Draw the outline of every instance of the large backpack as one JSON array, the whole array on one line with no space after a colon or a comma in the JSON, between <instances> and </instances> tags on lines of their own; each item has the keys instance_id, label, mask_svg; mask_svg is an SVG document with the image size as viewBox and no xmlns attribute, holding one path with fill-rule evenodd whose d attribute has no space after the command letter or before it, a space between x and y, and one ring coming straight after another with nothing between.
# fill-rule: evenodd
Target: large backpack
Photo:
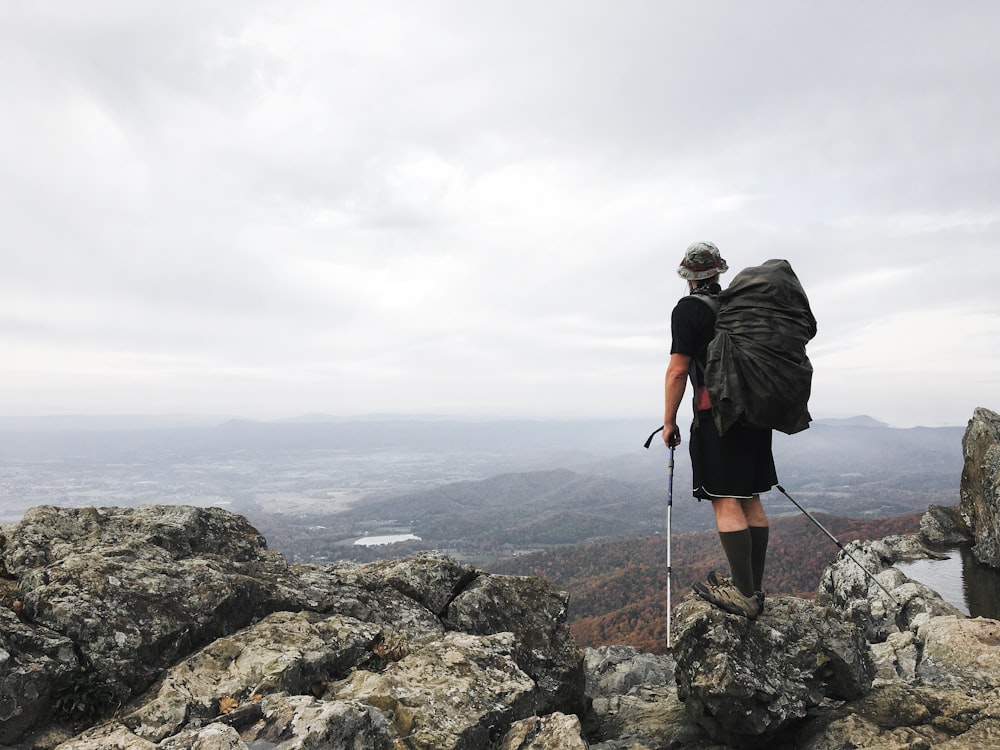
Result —
<instances>
[{"instance_id":1,"label":"large backpack","mask_svg":"<svg viewBox=\"0 0 1000 750\"><path fill-rule=\"evenodd\" d=\"M713 418L721 435L739 421L750 427L775 429L790 434L807 429L811 420L808 407L813 369L804 349L816 333L816 322L801 284L787 260L769 260L760 266L745 268L720 295L713 340L709 344L704 378L712 403Z\"/></svg>"}]
</instances>

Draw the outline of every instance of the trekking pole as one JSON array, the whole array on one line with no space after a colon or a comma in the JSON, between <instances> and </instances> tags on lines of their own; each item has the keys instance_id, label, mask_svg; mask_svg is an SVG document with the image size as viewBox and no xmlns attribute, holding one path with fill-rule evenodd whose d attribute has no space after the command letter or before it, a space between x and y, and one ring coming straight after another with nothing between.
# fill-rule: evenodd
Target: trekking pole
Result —
<instances>
[{"instance_id":1,"label":"trekking pole","mask_svg":"<svg viewBox=\"0 0 1000 750\"><path fill-rule=\"evenodd\" d=\"M671 621L672 615L671 598L672 578L671 555L672 519L672 505L674 462L674 446L670 444L669 449L668 474L667 517L666 562L667 581L666 602L666 648L668 652L672 649L671 636ZM661 426L650 435L643 446L648 449L655 435L665 429Z\"/></svg>"},{"instance_id":2,"label":"trekking pole","mask_svg":"<svg viewBox=\"0 0 1000 750\"><path fill-rule=\"evenodd\" d=\"M879 586L894 603L899 603L889 590L850 553L833 534L829 531L811 514L790 496L779 483L776 487L787 498L808 518L836 544L838 548L858 566L872 582Z\"/></svg>"},{"instance_id":3,"label":"trekking pole","mask_svg":"<svg viewBox=\"0 0 1000 750\"><path fill-rule=\"evenodd\" d=\"M671 636L671 619L672 615L671 600L672 579L671 556L672 514L672 502L674 467L674 448L672 444L669 448L668 477L667 516L666 565L667 579L666 611L667 615L667 625L666 648L668 652L672 649Z\"/></svg>"}]
</instances>

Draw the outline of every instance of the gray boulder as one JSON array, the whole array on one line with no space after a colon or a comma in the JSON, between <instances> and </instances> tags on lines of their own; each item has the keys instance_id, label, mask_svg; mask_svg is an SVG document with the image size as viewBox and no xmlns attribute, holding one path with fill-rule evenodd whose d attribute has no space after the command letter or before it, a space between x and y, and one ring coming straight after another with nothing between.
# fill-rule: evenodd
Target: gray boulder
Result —
<instances>
[{"instance_id":1,"label":"gray boulder","mask_svg":"<svg viewBox=\"0 0 1000 750\"><path fill-rule=\"evenodd\" d=\"M705 750L724 747L711 740L700 726L690 719L678 697L675 676L675 662L671 656L641 653L631 647L618 645L585 650L586 692L589 708L584 718L585 733L591 743L591 750L636 750L660 748L684 748Z\"/></svg>"},{"instance_id":2,"label":"gray boulder","mask_svg":"<svg viewBox=\"0 0 1000 750\"><path fill-rule=\"evenodd\" d=\"M876 670L867 644L858 628L836 611L802 599L786 597L768 599L764 612L754 621L726 613L690 594L675 611L677 634L673 653L677 664L678 696L684 703L688 716L717 741L744 745L763 744L830 700L854 700L869 691Z\"/></svg>"},{"instance_id":3,"label":"gray boulder","mask_svg":"<svg viewBox=\"0 0 1000 750\"><path fill-rule=\"evenodd\" d=\"M309 573L309 596L322 602L321 608L382 624L412 645L439 640L447 629L484 636L507 632L515 634L515 663L537 683L537 713L557 711L576 715L582 709L584 688L583 655L573 639L567 623L568 594L539 578L489 575L437 553L426 553L410 558L359 565L331 565L324 575L314 570Z\"/></svg>"},{"instance_id":4,"label":"gray boulder","mask_svg":"<svg viewBox=\"0 0 1000 750\"><path fill-rule=\"evenodd\" d=\"M499 745L497 750L589 750L589 744L581 735L581 726L578 717L558 712L539 717L535 716L515 723Z\"/></svg>"},{"instance_id":5,"label":"gray boulder","mask_svg":"<svg viewBox=\"0 0 1000 750\"><path fill-rule=\"evenodd\" d=\"M322 697L326 700L352 701L377 707L391 719L393 736L406 739L403 746L423 750L476 750L489 747L501 740L515 722L534 716L537 686L517 665L514 659L515 640L511 632L488 636L477 636L461 633L447 633L442 640L429 644L389 665L381 672L358 670L344 680L330 685Z\"/></svg>"},{"instance_id":6,"label":"gray boulder","mask_svg":"<svg viewBox=\"0 0 1000 750\"><path fill-rule=\"evenodd\" d=\"M877 541L854 541L846 544L836 560L823 573L816 601L839 610L860 628L867 641L873 644L885 642L893 633L906 632L918 618L945 615L963 616L960 610L943 600L939 594L923 584L910 579L894 566L897 562L940 556L925 547L915 535L896 535Z\"/></svg>"},{"instance_id":7,"label":"gray boulder","mask_svg":"<svg viewBox=\"0 0 1000 750\"><path fill-rule=\"evenodd\" d=\"M144 506L140 508L62 509L46 506L30 509L17 527L5 527L2 555L6 570L17 579L25 620L35 627L48 629L71 641L80 658L80 670L72 694L81 714L91 714L116 707L148 687L165 668L215 638L234 631L258 617L280 609L296 610L303 606L301 588L279 554L268 551L264 539L241 517L222 510L172 506Z\"/></svg>"},{"instance_id":8,"label":"gray boulder","mask_svg":"<svg viewBox=\"0 0 1000 750\"><path fill-rule=\"evenodd\" d=\"M800 728L794 743L787 746L801 750L841 750L845 748L928 748L951 750L981 750L1000 746L1000 720L996 708L1000 690L982 691L952 690L892 683L877 687L861 700L833 707Z\"/></svg>"},{"instance_id":9,"label":"gray boulder","mask_svg":"<svg viewBox=\"0 0 1000 750\"><path fill-rule=\"evenodd\" d=\"M536 577L498 576L484 576L477 579L450 603L444 620L451 628L480 636L512 631L517 639L515 659L520 668L535 680L538 686L537 713L544 714L556 711L572 714L582 714L584 687L583 654L576 645L567 623L568 594Z\"/></svg>"},{"instance_id":10,"label":"gray boulder","mask_svg":"<svg viewBox=\"0 0 1000 750\"><path fill-rule=\"evenodd\" d=\"M962 443L964 459L960 492L960 510L974 536L973 553L980 562L995 568L1000 567L1000 415L985 408L977 408L968 424Z\"/></svg>"},{"instance_id":11,"label":"gray boulder","mask_svg":"<svg viewBox=\"0 0 1000 750\"><path fill-rule=\"evenodd\" d=\"M390 736L389 722L382 710L368 704L346 701L326 701L303 695L279 695L262 700L262 720L244 731L240 738L245 743L233 745L234 750L249 748L279 748L283 750L312 750L316 748L363 748L367 750L390 750L393 746ZM201 750L201 745L192 745L190 750ZM164 750L173 750L172 746L163 743ZM186 746L176 750L189 750Z\"/></svg>"},{"instance_id":12,"label":"gray boulder","mask_svg":"<svg viewBox=\"0 0 1000 750\"><path fill-rule=\"evenodd\" d=\"M421 605L438 617L443 616L452 600L480 575L479 571L443 554L428 552L415 557L375 562L353 568L354 577L352 582L359 586L373 590L389 587ZM342 568L341 573L351 581L349 570Z\"/></svg>"},{"instance_id":13,"label":"gray boulder","mask_svg":"<svg viewBox=\"0 0 1000 750\"><path fill-rule=\"evenodd\" d=\"M686 712L670 676L674 670L672 657L643 654L622 645L586 650L587 694L593 705L584 724L591 750L657 750L661 748L683 748L687 750L713 750L760 745L777 750L839 750L846 748L945 748L949 750L975 750L1000 746L1000 689L995 685L1000 676L994 644L995 621L944 617L922 619L915 629L892 634L887 641L872 648L883 651L879 672L870 691L850 701L827 700L777 734L755 737L731 737L715 741ZM902 657L898 673L891 663L893 657Z\"/></svg>"},{"instance_id":14,"label":"gray boulder","mask_svg":"<svg viewBox=\"0 0 1000 750\"><path fill-rule=\"evenodd\" d=\"M391 648L379 627L340 615L277 612L232 636L218 639L168 671L156 686L115 720L93 728L60 745L60 750L96 750L114 746L188 749L212 747L279 747L283 750L322 747L387 748L394 746L440 750L472 750L505 741L510 748L557 747L568 738L585 748L576 717L559 722L534 715L538 686L515 663L516 640L510 632L489 636L449 633L437 640L407 648L399 641Z\"/></svg>"},{"instance_id":15,"label":"gray boulder","mask_svg":"<svg viewBox=\"0 0 1000 750\"><path fill-rule=\"evenodd\" d=\"M344 678L351 670L372 662L381 634L378 627L338 615L326 616L303 612L279 612L231 636L220 638L171 668L151 691L120 720L138 736L156 742L177 733L196 720L208 721L234 712L242 706L246 714L256 714L255 708L265 696L280 693L308 695L325 690L328 682Z\"/></svg>"},{"instance_id":16,"label":"gray boulder","mask_svg":"<svg viewBox=\"0 0 1000 750\"><path fill-rule=\"evenodd\" d=\"M79 663L71 640L43 627L33 627L23 622L9 609L0 609L0 746L15 741L27 730L48 720L54 704L73 701L72 679L79 671Z\"/></svg>"},{"instance_id":17,"label":"gray boulder","mask_svg":"<svg viewBox=\"0 0 1000 750\"><path fill-rule=\"evenodd\" d=\"M58 750L247 750L251 748L279 748L283 750L314 750L318 748L364 748L368 750L388 750L392 748L387 720L381 711L369 705L335 701L321 701L311 696L278 694L262 698L257 713L258 721L242 730L220 720L202 725L194 721L185 729L159 742L153 742L137 735L121 722L110 722L90 729L58 745Z\"/></svg>"},{"instance_id":18,"label":"gray boulder","mask_svg":"<svg viewBox=\"0 0 1000 750\"><path fill-rule=\"evenodd\" d=\"M921 645L920 658L915 673L919 684L970 691L988 691L1000 688L1000 649L996 649L1000 641L1000 621L983 618L970 619L960 616L940 616L923 620L916 628L916 636Z\"/></svg>"},{"instance_id":19,"label":"gray boulder","mask_svg":"<svg viewBox=\"0 0 1000 750\"><path fill-rule=\"evenodd\" d=\"M336 613L390 629L409 644L419 644L439 640L445 634L445 627L440 618L424 605L404 594L382 578L380 574L385 568L382 564L360 565L349 562L323 566L300 565L292 567L304 588L305 596L315 610L322 613ZM406 559L426 573L428 560L438 556L425 556ZM454 560L444 559L442 564L450 567L456 564ZM405 565L405 561L395 561L397 566Z\"/></svg>"},{"instance_id":20,"label":"gray boulder","mask_svg":"<svg viewBox=\"0 0 1000 750\"><path fill-rule=\"evenodd\" d=\"M974 541L971 530L967 527L958 509L935 505L930 505L921 519L918 537L922 543L935 547L941 547L968 544Z\"/></svg>"},{"instance_id":21,"label":"gray boulder","mask_svg":"<svg viewBox=\"0 0 1000 750\"><path fill-rule=\"evenodd\" d=\"M642 653L629 646L617 645L585 650L586 687L585 692L588 699L592 700L632 694L643 688L674 686L675 661L668 655L658 655Z\"/></svg>"}]
</instances>

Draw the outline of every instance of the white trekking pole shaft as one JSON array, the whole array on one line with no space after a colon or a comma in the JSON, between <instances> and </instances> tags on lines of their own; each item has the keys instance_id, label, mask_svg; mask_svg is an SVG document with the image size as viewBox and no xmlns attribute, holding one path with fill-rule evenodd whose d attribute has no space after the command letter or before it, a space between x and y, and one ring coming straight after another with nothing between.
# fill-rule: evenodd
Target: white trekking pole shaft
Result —
<instances>
[{"instance_id":1,"label":"white trekking pole shaft","mask_svg":"<svg viewBox=\"0 0 1000 750\"><path fill-rule=\"evenodd\" d=\"M667 519L666 567L667 575L666 616L667 631L666 638L666 647L668 651L672 649L671 632L671 596L672 580L671 557L672 515L672 505L674 462L674 447L672 438L668 443L669 449L668 476ZM659 432L663 431L665 427L661 426L650 434L644 444L645 449L649 449L653 439Z\"/></svg>"},{"instance_id":2,"label":"white trekking pole shaft","mask_svg":"<svg viewBox=\"0 0 1000 750\"><path fill-rule=\"evenodd\" d=\"M669 452L668 475L667 524L667 540L666 549L667 559L666 563L667 579L667 625L666 646L668 651L672 648L671 635L671 619L672 615L671 598L672 579L671 558L672 512L673 477L674 473L674 447L670 446Z\"/></svg>"}]
</instances>

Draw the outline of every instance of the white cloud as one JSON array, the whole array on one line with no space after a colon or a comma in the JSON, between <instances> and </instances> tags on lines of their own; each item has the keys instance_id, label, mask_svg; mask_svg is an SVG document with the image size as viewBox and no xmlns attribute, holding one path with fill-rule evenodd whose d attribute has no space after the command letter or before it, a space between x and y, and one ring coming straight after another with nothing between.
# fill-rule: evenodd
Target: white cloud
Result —
<instances>
[{"instance_id":1,"label":"white cloud","mask_svg":"<svg viewBox=\"0 0 1000 750\"><path fill-rule=\"evenodd\" d=\"M961 424L972 400L997 409L995 326L1000 154L993 131L1000 105L995 85L1000 59L989 31L1000 18L996 4L839 6L657 3L342 3L135 3L107 0L83 7L46 1L10 7L0 35L0 93L8 104L0 124L0 238L1 389L12 412L203 410L277 415L298 411L442 411L475 413L658 414L671 308L684 289L674 270L687 243L715 240L735 270L773 256L790 259L810 293L818 319L816 413L868 413L902 425L924 420L928 393L949 384L934 419Z\"/></svg>"}]
</instances>

